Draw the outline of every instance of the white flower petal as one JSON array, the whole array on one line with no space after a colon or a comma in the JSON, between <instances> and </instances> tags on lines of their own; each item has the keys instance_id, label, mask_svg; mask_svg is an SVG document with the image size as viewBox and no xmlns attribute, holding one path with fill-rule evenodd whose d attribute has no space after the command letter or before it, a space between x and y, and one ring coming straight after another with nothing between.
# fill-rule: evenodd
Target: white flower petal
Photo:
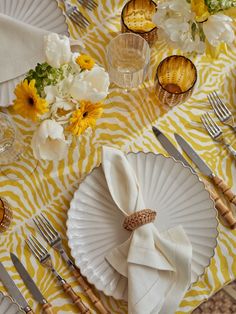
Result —
<instances>
[{"instance_id":1,"label":"white flower petal","mask_svg":"<svg viewBox=\"0 0 236 314\"><path fill-rule=\"evenodd\" d=\"M75 77L72 85L70 91L71 96L76 99L81 100L88 100L92 102L97 102L102 100L108 95L109 85L110 84L109 77L108 73L102 68L98 66L96 66L91 70L89 71L85 71Z\"/></svg>"},{"instance_id":2,"label":"white flower petal","mask_svg":"<svg viewBox=\"0 0 236 314\"><path fill-rule=\"evenodd\" d=\"M31 143L33 150L34 155L36 159L53 160L58 160L62 158L65 154L68 148L68 143L65 139L63 126L52 120L44 120L34 134Z\"/></svg>"},{"instance_id":3,"label":"white flower petal","mask_svg":"<svg viewBox=\"0 0 236 314\"><path fill-rule=\"evenodd\" d=\"M216 47L217 46L222 42L224 42L228 44L232 43L234 39L234 32L231 24L233 20L229 17L221 13L217 13L219 14L212 15L209 17L207 21L203 23L203 30L206 37L208 41L211 45Z\"/></svg>"},{"instance_id":4,"label":"white flower petal","mask_svg":"<svg viewBox=\"0 0 236 314\"><path fill-rule=\"evenodd\" d=\"M48 34L50 35L45 36L45 49L46 59L47 63L53 67L54 67L58 68L64 64L69 62L71 58L71 51L69 38L65 36L61 36L61 38L58 34L54 33Z\"/></svg>"}]
</instances>

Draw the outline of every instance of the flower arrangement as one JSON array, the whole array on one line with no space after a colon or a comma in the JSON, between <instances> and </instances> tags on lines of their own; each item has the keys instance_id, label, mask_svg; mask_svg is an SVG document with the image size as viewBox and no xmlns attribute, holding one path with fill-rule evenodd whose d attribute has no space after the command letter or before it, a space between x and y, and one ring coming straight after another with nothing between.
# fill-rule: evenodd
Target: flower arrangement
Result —
<instances>
[{"instance_id":1,"label":"flower arrangement","mask_svg":"<svg viewBox=\"0 0 236 314\"><path fill-rule=\"evenodd\" d=\"M233 42L235 36L231 17L224 11L236 6L236 0L163 0L158 3L157 11L153 18L153 22L158 26L160 36L168 40L173 46L181 49L186 52L195 52L202 53L205 51L208 53L215 52L216 55L224 46Z\"/></svg>"},{"instance_id":2,"label":"flower arrangement","mask_svg":"<svg viewBox=\"0 0 236 314\"><path fill-rule=\"evenodd\" d=\"M109 77L107 72L101 67L95 64L94 60L89 55L71 51L69 38L65 36L61 37L56 34L50 34L45 37L45 58L46 62L39 64L28 72L24 80L17 85L15 89L15 99L13 103L14 110L19 114L37 123L37 128L33 135L31 145L32 143L33 152L36 159L54 160L62 159L70 144L73 136L79 136L89 128L94 128L97 120L103 114L103 101L108 94L109 84Z\"/></svg>"}]
</instances>

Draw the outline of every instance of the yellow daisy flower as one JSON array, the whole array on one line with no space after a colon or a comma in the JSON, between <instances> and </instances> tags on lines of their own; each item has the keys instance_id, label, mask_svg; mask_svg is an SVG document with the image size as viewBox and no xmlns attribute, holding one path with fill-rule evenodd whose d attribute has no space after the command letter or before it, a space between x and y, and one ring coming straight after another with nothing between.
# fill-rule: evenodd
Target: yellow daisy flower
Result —
<instances>
[{"instance_id":1,"label":"yellow daisy flower","mask_svg":"<svg viewBox=\"0 0 236 314\"><path fill-rule=\"evenodd\" d=\"M26 118L28 118L34 121L36 121L40 115L41 115L48 111L48 104L46 100L42 98L38 95L37 90L35 86L35 80L31 80L28 84L28 80L24 80L17 85L14 92L16 96L16 98L14 101L14 105L13 107L16 112Z\"/></svg>"},{"instance_id":2,"label":"yellow daisy flower","mask_svg":"<svg viewBox=\"0 0 236 314\"><path fill-rule=\"evenodd\" d=\"M88 127L94 128L96 124L96 120L101 117L101 116L103 112L103 107L101 102L96 103L92 103L89 101L81 101L80 104L80 109L75 110L72 115L70 119L69 125L66 130L70 132L74 135L80 136Z\"/></svg>"},{"instance_id":3,"label":"yellow daisy flower","mask_svg":"<svg viewBox=\"0 0 236 314\"><path fill-rule=\"evenodd\" d=\"M93 58L88 55L84 54L81 54L80 56L76 58L76 63L80 66L82 70L91 70L94 66L95 62Z\"/></svg>"},{"instance_id":4,"label":"yellow daisy flower","mask_svg":"<svg viewBox=\"0 0 236 314\"><path fill-rule=\"evenodd\" d=\"M205 3L205 0L191 0L191 4L192 10L196 15L196 21L199 22L203 22L207 20L210 15L208 8Z\"/></svg>"}]
</instances>

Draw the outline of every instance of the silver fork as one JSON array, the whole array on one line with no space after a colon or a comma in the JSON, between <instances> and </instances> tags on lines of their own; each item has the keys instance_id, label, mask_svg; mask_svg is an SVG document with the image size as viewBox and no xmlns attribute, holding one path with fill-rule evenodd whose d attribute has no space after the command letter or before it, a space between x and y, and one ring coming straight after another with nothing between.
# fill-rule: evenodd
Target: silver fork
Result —
<instances>
[{"instance_id":1,"label":"silver fork","mask_svg":"<svg viewBox=\"0 0 236 314\"><path fill-rule=\"evenodd\" d=\"M49 245L56 250L59 251L60 254L64 259L73 273L79 283L96 308L103 314L108 314L109 312L95 294L84 278L81 275L79 270L68 256L62 244L61 236L60 235L53 226L47 218L42 214L38 215L33 218L33 220L38 229L40 233Z\"/></svg>"},{"instance_id":2,"label":"silver fork","mask_svg":"<svg viewBox=\"0 0 236 314\"><path fill-rule=\"evenodd\" d=\"M78 307L81 312L82 313L91 314L90 310L85 306L81 299L75 292L69 284L60 276L56 270L53 265L51 256L45 247L41 244L37 238L32 235L27 238L26 242L29 248L34 255L39 261L42 265L52 271L52 272L56 277L60 283L62 285L63 289L72 300L74 304Z\"/></svg>"},{"instance_id":3,"label":"silver fork","mask_svg":"<svg viewBox=\"0 0 236 314\"><path fill-rule=\"evenodd\" d=\"M99 5L93 0L77 0L79 4L80 4L84 7L90 10L96 9L95 8Z\"/></svg>"},{"instance_id":4,"label":"silver fork","mask_svg":"<svg viewBox=\"0 0 236 314\"><path fill-rule=\"evenodd\" d=\"M76 6L73 6L66 1L64 1L65 4L66 14L71 20L81 28L84 29L90 24L89 22L84 15L80 12Z\"/></svg>"},{"instance_id":5,"label":"silver fork","mask_svg":"<svg viewBox=\"0 0 236 314\"><path fill-rule=\"evenodd\" d=\"M231 127L236 131L236 124L234 120L234 118L231 112L224 103L216 92L214 91L207 96L209 102L213 108L214 111L219 120L223 123L230 126Z\"/></svg>"},{"instance_id":6,"label":"silver fork","mask_svg":"<svg viewBox=\"0 0 236 314\"><path fill-rule=\"evenodd\" d=\"M211 117L209 113L204 113L201 117L202 122L205 128L211 137L216 141L223 143L225 146L235 159L236 159L236 150L227 142L223 136L223 133L221 129L214 121Z\"/></svg>"}]
</instances>

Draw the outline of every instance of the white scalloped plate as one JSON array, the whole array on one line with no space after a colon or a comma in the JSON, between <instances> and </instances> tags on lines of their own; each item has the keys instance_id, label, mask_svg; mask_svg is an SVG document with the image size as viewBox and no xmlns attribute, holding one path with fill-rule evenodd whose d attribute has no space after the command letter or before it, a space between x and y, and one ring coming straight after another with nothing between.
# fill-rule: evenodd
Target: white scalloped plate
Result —
<instances>
[{"instance_id":1,"label":"white scalloped plate","mask_svg":"<svg viewBox=\"0 0 236 314\"><path fill-rule=\"evenodd\" d=\"M48 31L69 35L68 28L66 23L66 19L56 0L0 0L0 13L8 15L23 22ZM14 98L14 91L15 87L25 76L20 76L14 79L4 82L0 84L0 106L9 106Z\"/></svg>"},{"instance_id":2,"label":"white scalloped plate","mask_svg":"<svg viewBox=\"0 0 236 314\"><path fill-rule=\"evenodd\" d=\"M20 309L19 305L14 302L11 298L12 297L6 296L0 291L0 313L3 314L21 314L26 313Z\"/></svg>"},{"instance_id":3,"label":"white scalloped plate","mask_svg":"<svg viewBox=\"0 0 236 314\"><path fill-rule=\"evenodd\" d=\"M139 180L146 206L157 211L156 226L160 232L178 225L182 225L191 242L193 250L191 283L195 282L209 264L214 252L217 242L217 229L218 223L216 210L213 202L203 184L195 174L187 167L173 159L151 153L141 153L129 153L127 157ZM96 288L117 299L127 299L127 280L113 269L105 259L105 255L114 247L124 242L129 237L130 233L122 228L123 216L111 198L101 165L92 171L84 180L75 193L68 213L67 228L67 234L72 255L81 271Z\"/></svg>"}]
</instances>

